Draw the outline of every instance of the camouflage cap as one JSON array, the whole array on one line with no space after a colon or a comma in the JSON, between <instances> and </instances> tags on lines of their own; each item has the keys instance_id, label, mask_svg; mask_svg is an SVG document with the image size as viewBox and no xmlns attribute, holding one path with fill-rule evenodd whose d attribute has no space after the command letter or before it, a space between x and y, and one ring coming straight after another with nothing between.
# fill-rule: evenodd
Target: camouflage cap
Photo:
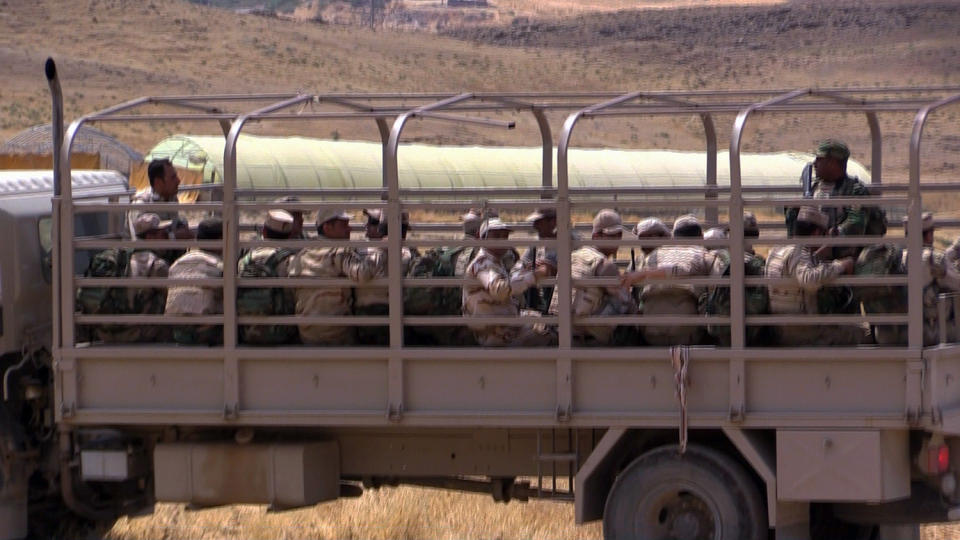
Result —
<instances>
[{"instance_id":1,"label":"camouflage cap","mask_svg":"<svg viewBox=\"0 0 960 540\"><path fill-rule=\"evenodd\" d=\"M494 217L487 220L481 227L479 233L480 238L485 238L490 231L497 230L501 230L512 231L512 228L504 222L498 218Z\"/></svg>"},{"instance_id":2,"label":"camouflage cap","mask_svg":"<svg viewBox=\"0 0 960 540\"><path fill-rule=\"evenodd\" d=\"M556 210L551 207L546 207L542 208L539 208L534 212L527 216L525 221L532 223L546 218L556 218Z\"/></svg>"},{"instance_id":3,"label":"camouflage cap","mask_svg":"<svg viewBox=\"0 0 960 540\"><path fill-rule=\"evenodd\" d=\"M704 233L703 238L704 240L721 239L727 238L727 232L722 228L718 227L714 227L709 229Z\"/></svg>"},{"instance_id":4,"label":"camouflage cap","mask_svg":"<svg viewBox=\"0 0 960 540\"><path fill-rule=\"evenodd\" d=\"M692 214L687 214L677 218L673 224L673 229L672 229L674 233L680 229L688 227L696 226L700 225L697 217Z\"/></svg>"},{"instance_id":5,"label":"camouflage cap","mask_svg":"<svg viewBox=\"0 0 960 540\"><path fill-rule=\"evenodd\" d=\"M263 225L264 228L280 234L288 234L292 232L294 223L294 217L289 211L276 209L268 212Z\"/></svg>"},{"instance_id":6,"label":"camouflage cap","mask_svg":"<svg viewBox=\"0 0 960 540\"><path fill-rule=\"evenodd\" d=\"M342 208L336 208L328 207L319 209L316 220L316 225L319 227L325 223L332 220L337 219L345 220L349 221L353 217Z\"/></svg>"},{"instance_id":7,"label":"camouflage cap","mask_svg":"<svg viewBox=\"0 0 960 540\"><path fill-rule=\"evenodd\" d=\"M925 232L935 227L936 223L932 212L923 212L921 220L922 224L922 230ZM906 226L908 222L908 217L904 216L902 220L903 225Z\"/></svg>"},{"instance_id":8,"label":"camouflage cap","mask_svg":"<svg viewBox=\"0 0 960 540\"><path fill-rule=\"evenodd\" d=\"M634 227L633 232L637 237L670 237L670 231L663 222L662 220L654 217L650 217L641 221Z\"/></svg>"},{"instance_id":9,"label":"camouflage cap","mask_svg":"<svg viewBox=\"0 0 960 540\"><path fill-rule=\"evenodd\" d=\"M744 233L759 233L759 228L757 220L755 216L752 212L743 212L743 225Z\"/></svg>"},{"instance_id":10,"label":"camouflage cap","mask_svg":"<svg viewBox=\"0 0 960 540\"><path fill-rule=\"evenodd\" d=\"M592 233L615 234L623 231L622 220L618 212L612 209L601 209L596 215L592 224Z\"/></svg>"},{"instance_id":11,"label":"camouflage cap","mask_svg":"<svg viewBox=\"0 0 960 540\"><path fill-rule=\"evenodd\" d=\"M843 141L832 139L826 139L818 144L816 153L816 157L829 157L844 161L848 159L850 155L850 151L847 145Z\"/></svg>"},{"instance_id":12,"label":"camouflage cap","mask_svg":"<svg viewBox=\"0 0 960 540\"><path fill-rule=\"evenodd\" d=\"M155 213L143 213L138 216L134 222L134 230L136 235L141 235L154 230L161 230L169 228L172 224L172 220L161 220L159 215Z\"/></svg>"},{"instance_id":13,"label":"camouflage cap","mask_svg":"<svg viewBox=\"0 0 960 540\"><path fill-rule=\"evenodd\" d=\"M803 222L815 225L825 230L829 227L829 216L815 207L811 206L801 206L797 216L797 222Z\"/></svg>"}]
</instances>

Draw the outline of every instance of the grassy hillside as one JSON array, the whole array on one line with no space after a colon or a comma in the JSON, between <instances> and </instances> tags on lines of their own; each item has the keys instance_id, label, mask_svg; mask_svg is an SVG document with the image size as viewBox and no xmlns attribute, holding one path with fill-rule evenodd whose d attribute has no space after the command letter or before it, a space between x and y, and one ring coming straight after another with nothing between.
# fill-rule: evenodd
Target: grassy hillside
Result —
<instances>
[{"instance_id":1,"label":"grassy hillside","mask_svg":"<svg viewBox=\"0 0 960 540\"><path fill-rule=\"evenodd\" d=\"M0 9L0 60L6 79L0 90L0 141L49 117L49 99L41 69L43 59L51 54L61 65L68 119L139 95L182 93L313 91L607 90L759 87L770 88L819 85L960 84L960 70L956 70L960 10L954 2L834 2L623 12L613 15L582 13L574 19L527 19L502 26L446 28L447 36L308 23L240 15L179 0L145 2L138 0L41 0L11 3ZM640 119L586 123L578 130L577 145L701 149L702 135L697 119ZM866 159L866 131L862 118L808 117L801 120L782 118L757 123L748 150L805 149L819 138L835 134L849 139L859 159ZM411 138L454 143L526 143L535 132L532 121L523 117L516 134L443 124L439 131L411 129ZM218 133L218 126L106 126L141 151L169 133L185 130ZM370 125L316 124L301 128L307 135L370 139L377 135ZM890 165L902 166L909 117L885 120ZM536 0L503 0L516 2L517 9L540 5ZM277 132L275 127L263 126L252 131Z\"/></svg>"}]
</instances>

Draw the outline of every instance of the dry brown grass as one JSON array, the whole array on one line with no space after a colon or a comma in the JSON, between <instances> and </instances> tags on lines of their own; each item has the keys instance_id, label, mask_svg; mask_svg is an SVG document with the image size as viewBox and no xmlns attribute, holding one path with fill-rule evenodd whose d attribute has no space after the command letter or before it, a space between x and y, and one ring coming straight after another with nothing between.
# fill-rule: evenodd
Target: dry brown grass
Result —
<instances>
[{"instance_id":1,"label":"dry brown grass","mask_svg":"<svg viewBox=\"0 0 960 540\"><path fill-rule=\"evenodd\" d=\"M573 505L545 501L497 503L488 496L410 487L400 487L369 491L358 499L344 499L310 508L279 513L268 513L265 507L247 505L186 512L182 505L159 504L153 516L120 519L103 537L110 540L185 539L209 540L222 538L277 539L433 539L596 539L601 537L599 524L580 526L573 525Z\"/></svg>"}]
</instances>

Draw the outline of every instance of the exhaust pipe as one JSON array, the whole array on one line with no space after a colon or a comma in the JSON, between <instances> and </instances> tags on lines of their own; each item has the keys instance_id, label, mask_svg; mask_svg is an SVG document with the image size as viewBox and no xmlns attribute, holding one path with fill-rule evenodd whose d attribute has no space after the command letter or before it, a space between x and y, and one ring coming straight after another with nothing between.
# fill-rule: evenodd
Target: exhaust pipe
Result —
<instances>
[{"instance_id":1,"label":"exhaust pipe","mask_svg":"<svg viewBox=\"0 0 960 540\"><path fill-rule=\"evenodd\" d=\"M63 139L64 132L63 121L63 102L61 86L59 80L55 63L52 58L48 58L45 63L45 73L51 94L52 102L52 125L53 147L53 163L54 195L58 197L61 193L61 180L60 155Z\"/></svg>"}]
</instances>

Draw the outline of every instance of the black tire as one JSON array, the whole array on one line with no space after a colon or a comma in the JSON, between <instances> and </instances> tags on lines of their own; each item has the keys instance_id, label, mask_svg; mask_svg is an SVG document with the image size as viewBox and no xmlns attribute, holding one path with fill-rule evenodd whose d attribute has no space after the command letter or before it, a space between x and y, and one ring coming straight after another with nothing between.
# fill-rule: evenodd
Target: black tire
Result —
<instances>
[{"instance_id":1,"label":"black tire","mask_svg":"<svg viewBox=\"0 0 960 540\"><path fill-rule=\"evenodd\" d=\"M766 510L758 486L740 464L723 454L705 447L690 445L682 456L676 444L655 449L636 459L617 476L604 508L603 529L605 539L668 540L766 540L768 536Z\"/></svg>"}]
</instances>

